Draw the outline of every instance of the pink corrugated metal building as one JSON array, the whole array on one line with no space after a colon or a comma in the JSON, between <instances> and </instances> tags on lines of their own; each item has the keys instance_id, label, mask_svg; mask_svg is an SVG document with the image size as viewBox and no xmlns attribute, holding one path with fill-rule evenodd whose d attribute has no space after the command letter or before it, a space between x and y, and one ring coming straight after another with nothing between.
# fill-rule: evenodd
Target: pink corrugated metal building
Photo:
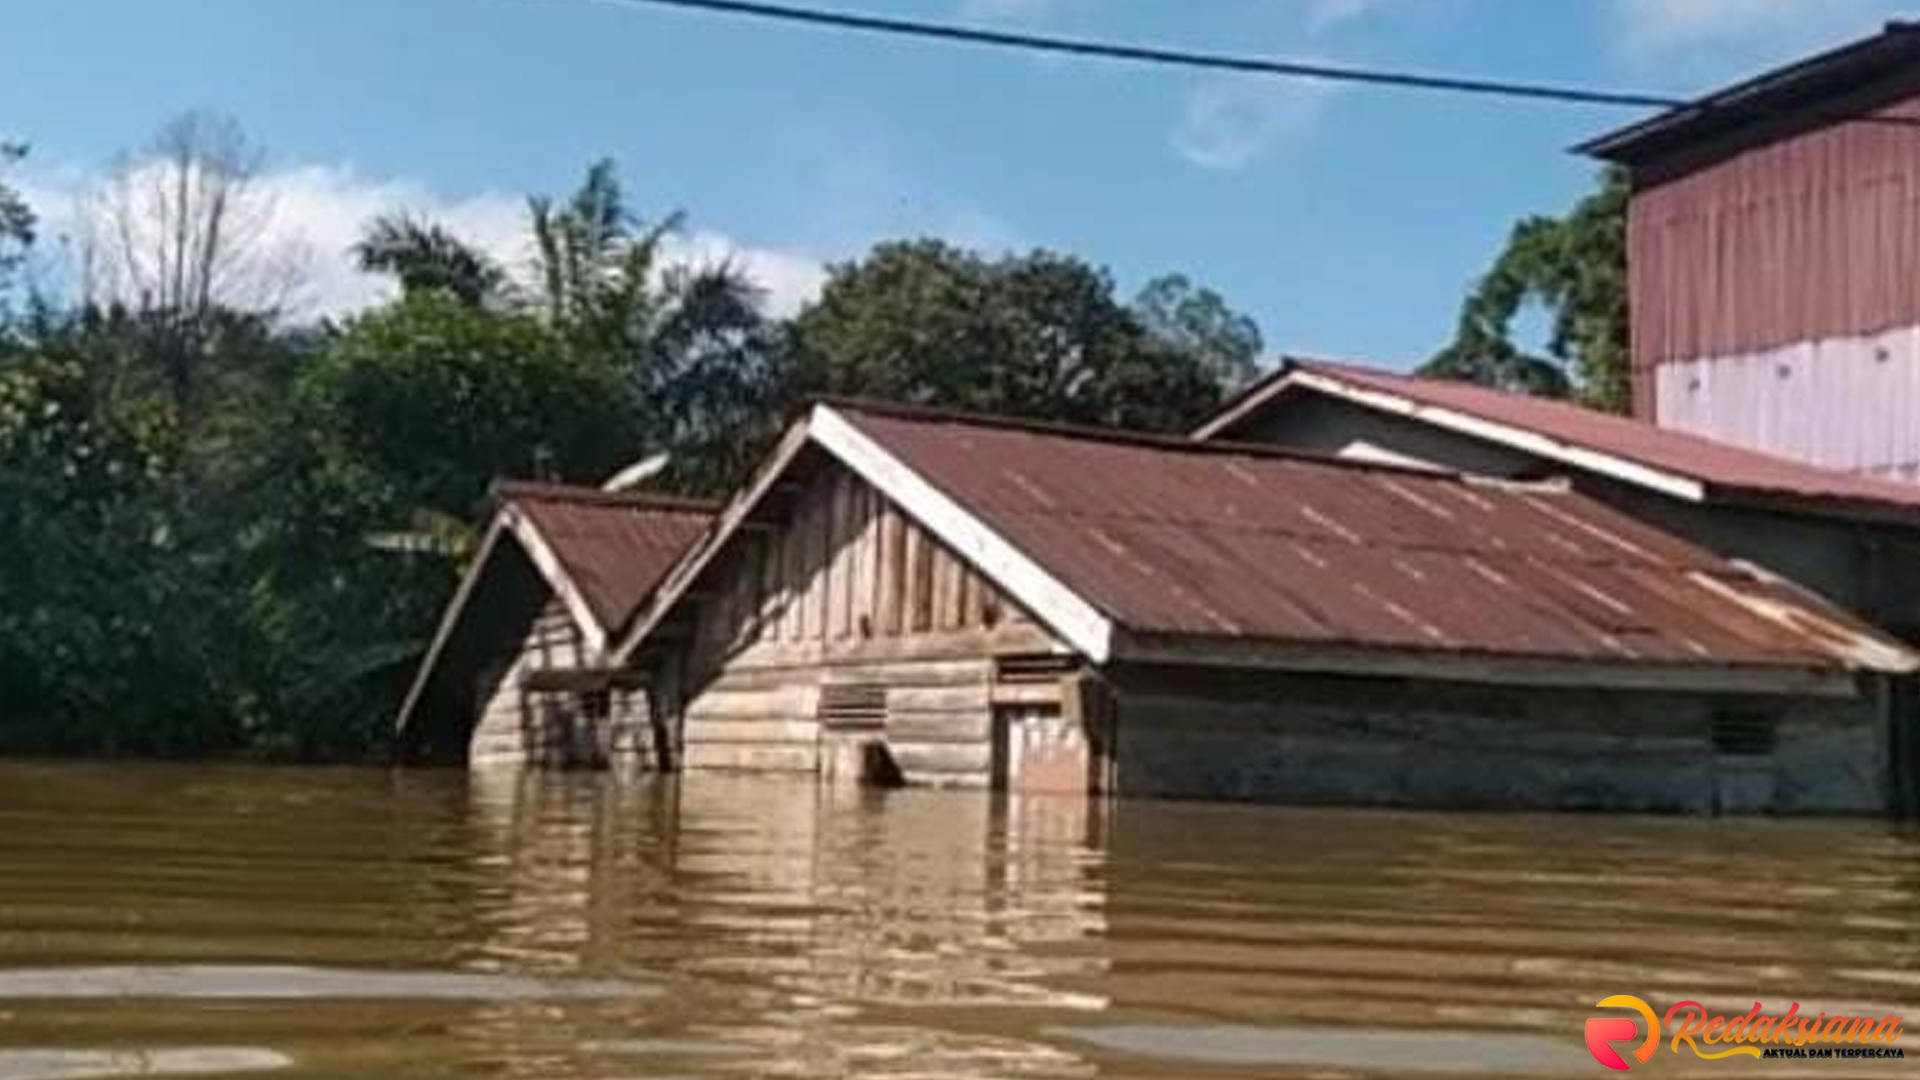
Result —
<instances>
[{"instance_id":1,"label":"pink corrugated metal building","mask_svg":"<svg viewBox=\"0 0 1920 1080\"><path fill-rule=\"evenodd\" d=\"M1767 73L1587 144L1586 151L1627 168L1632 181L1628 241L1636 413L1666 426L1852 473L1920 482L1920 27L1894 22L1881 34Z\"/></svg>"}]
</instances>

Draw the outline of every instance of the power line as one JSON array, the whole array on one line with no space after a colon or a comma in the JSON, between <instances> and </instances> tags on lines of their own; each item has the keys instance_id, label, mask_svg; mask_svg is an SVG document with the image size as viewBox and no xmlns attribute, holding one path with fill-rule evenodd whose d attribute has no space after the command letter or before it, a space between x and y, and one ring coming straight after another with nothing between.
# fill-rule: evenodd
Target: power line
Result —
<instances>
[{"instance_id":1,"label":"power line","mask_svg":"<svg viewBox=\"0 0 1920 1080\"><path fill-rule=\"evenodd\" d=\"M748 0L597 0L603 3L670 8L821 28L1146 64L1548 102L1635 108L1673 108L1690 104L1685 99L1650 93L1440 75L1223 54L976 27Z\"/></svg>"}]
</instances>

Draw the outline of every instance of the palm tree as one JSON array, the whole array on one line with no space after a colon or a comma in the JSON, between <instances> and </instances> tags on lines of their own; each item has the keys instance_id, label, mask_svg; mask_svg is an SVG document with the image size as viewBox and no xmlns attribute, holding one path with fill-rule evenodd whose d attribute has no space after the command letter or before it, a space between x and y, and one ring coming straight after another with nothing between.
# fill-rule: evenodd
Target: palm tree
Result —
<instances>
[{"instance_id":1,"label":"palm tree","mask_svg":"<svg viewBox=\"0 0 1920 1080\"><path fill-rule=\"evenodd\" d=\"M404 293L414 295L433 290L447 291L468 306L479 307L502 301L507 283L505 271L488 255L450 233L440 225L402 212L375 217L352 252L363 271L391 274L398 278Z\"/></svg>"},{"instance_id":2,"label":"palm tree","mask_svg":"<svg viewBox=\"0 0 1920 1080\"><path fill-rule=\"evenodd\" d=\"M522 305L537 312L581 358L614 365L631 380L646 411L644 428L655 434L649 450L676 449L676 478L703 487L725 483L755 448L767 392L766 362L774 347L775 331L762 312L763 293L734 261L691 264L671 260L670 242L685 224L679 212L649 223L630 211L613 162L604 159L590 167L579 189L563 199L535 195L528 200L532 264L520 290L498 264L436 223L402 214L375 218L354 250L362 269L395 275L408 294L439 288L474 306Z\"/></svg>"}]
</instances>

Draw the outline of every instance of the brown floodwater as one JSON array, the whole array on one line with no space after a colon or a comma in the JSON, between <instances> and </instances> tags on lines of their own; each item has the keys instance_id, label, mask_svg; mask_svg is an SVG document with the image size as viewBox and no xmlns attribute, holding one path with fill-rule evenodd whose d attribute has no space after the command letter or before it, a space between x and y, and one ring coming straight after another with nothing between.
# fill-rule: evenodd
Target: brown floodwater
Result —
<instances>
[{"instance_id":1,"label":"brown floodwater","mask_svg":"<svg viewBox=\"0 0 1920 1080\"><path fill-rule=\"evenodd\" d=\"M0 764L0 1080L146 1076L656 1078L812 1077L1049 1078L1602 1076L1581 1035L1600 998L1622 993L1742 1015L1753 1003L1876 1016L1920 1014L1920 836L1876 821L1697 821L1595 816L1467 815L1005 799L976 793L836 791L760 775L625 782L590 775L474 778L455 773L126 765ZM1719 1077L1908 1076L1920 1061L1698 1061L1663 1052L1639 1072Z\"/></svg>"}]
</instances>

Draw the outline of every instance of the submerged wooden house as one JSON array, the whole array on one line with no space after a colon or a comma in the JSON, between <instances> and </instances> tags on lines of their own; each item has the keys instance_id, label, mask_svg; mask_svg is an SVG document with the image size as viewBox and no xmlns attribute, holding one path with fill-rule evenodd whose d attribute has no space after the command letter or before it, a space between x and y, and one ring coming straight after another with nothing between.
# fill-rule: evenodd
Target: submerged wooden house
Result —
<instances>
[{"instance_id":1,"label":"submerged wooden house","mask_svg":"<svg viewBox=\"0 0 1920 1080\"><path fill-rule=\"evenodd\" d=\"M397 720L401 747L412 760L565 767L671 767L661 754L673 740L656 733L643 688L612 674L607 656L670 568L690 549L711 523L712 505L693 501L546 484L504 483L496 487L496 507L480 546L428 649Z\"/></svg>"},{"instance_id":2,"label":"submerged wooden house","mask_svg":"<svg viewBox=\"0 0 1920 1080\"><path fill-rule=\"evenodd\" d=\"M1870 811L1887 807L1895 789L1887 679L1920 668L1920 656L1806 590L1657 530L1561 483L1476 479L1419 468L888 408L821 405L794 426L758 475L659 586L607 657L631 684L645 686L665 759L687 769L765 770L1026 790L1322 802L1691 810Z\"/></svg>"}]
</instances>

